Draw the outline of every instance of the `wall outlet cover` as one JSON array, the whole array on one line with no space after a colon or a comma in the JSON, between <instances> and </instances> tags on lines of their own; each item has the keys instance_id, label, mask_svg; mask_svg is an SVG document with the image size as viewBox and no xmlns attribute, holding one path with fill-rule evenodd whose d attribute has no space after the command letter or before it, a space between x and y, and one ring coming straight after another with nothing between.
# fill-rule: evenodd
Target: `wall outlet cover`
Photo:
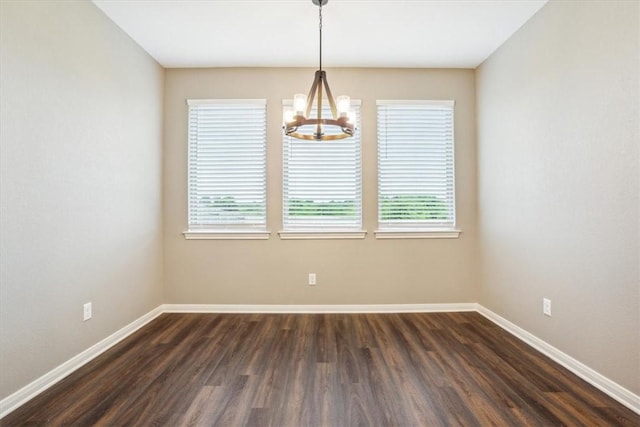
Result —
<instances>
[{"instance_id":1,"label":"wall outlet cover","mask_svg":"<svg viewBox=\"0 0 640 427\"><path fill-rule=\"evenodd\" d=\"M543 313L544 315L551 316L551 300L546 298L543 298Z\"/></svg>"},{"instance_id":2,"label":"wall outlet cover","mask_svg":"<svg viewBox=\"0 0 640 427\"><path fill-rule=\"evenodd\" d=\"M90 301L89 303L85 303L83 306L83 321L87 321L87 320L91 319L92 315L92 304Z\"/></svg>"}]
</instances>

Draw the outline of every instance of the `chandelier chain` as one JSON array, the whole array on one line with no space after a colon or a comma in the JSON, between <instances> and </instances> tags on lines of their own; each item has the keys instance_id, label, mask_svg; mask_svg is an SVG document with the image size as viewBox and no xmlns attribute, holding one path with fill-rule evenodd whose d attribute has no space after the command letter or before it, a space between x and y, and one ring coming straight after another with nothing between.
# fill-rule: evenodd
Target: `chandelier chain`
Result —
<instances>
[{"instance_id":1,"label":"chandelier chain","mask_svg":"<svg viewBox=\"0 0 640 427\"><path fill-rule=\"evenodd\" d=\"M319 69L322 70L322 0L321 0L319 4Z\"/></svg>"}]
</instances>

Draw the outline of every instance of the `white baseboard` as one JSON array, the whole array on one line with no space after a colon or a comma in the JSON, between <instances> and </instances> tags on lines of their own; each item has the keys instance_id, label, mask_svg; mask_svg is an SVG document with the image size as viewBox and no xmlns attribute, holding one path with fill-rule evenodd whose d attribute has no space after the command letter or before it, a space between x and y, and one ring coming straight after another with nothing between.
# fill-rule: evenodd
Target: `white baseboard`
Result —
<instances>
[{"instance_id":1,"label":"white baseboard","mask_svg":"<svg viewBox=\"0 0 640 427\"><path fill-rule=\"evenodd\" d=\"M39 378L10 395L0 401L0 419L26 402L41 393L66 377L136 331L154 319L162 313L161 305L127 325L101 341L68 360Z\"/></svg>"},{"instance_id":2,"label":"white baseboard","mask_svg":"<svg viewBox=\"0 0 640 427\"><path fill-rule=\"evenodd\" d=\"M640 414L640 396L635 394L563 352L483 306L478 303L477 310L479 313L499 326L566 368L579 377L608 395L633 411Z\"/></svg>"},{"instance_id":3,"label":"white baseboard","mask_svg":"<svg viewBox=\"0 0 640 427\"><path fill-rule=\"evenodd\" d=\"M362 305L252 305L198 304L166 304L162 306L163 312L172 313L400 313L423 312L451 312L476 311L477 303L445 303L443 304L384 304Z\"/></svg>"},{"instance_id":4,"label":"white baseboard","mask_svg":"<svg viewBox=\"0 0 640 427\"><path fill-rule=\"evenodd\" d=\"M61 380L133 333L163 313L399 313L422 312L461 312L476 311L499 326L547 356L633 411L640 414L640 397L542 340L479 304L473 303L447 303L443 304L390 304L368 305L241 305L209 304L163 304L91 347L9 396L0 401L0 419L18 407Z\"/></svg>"}]
</instances>

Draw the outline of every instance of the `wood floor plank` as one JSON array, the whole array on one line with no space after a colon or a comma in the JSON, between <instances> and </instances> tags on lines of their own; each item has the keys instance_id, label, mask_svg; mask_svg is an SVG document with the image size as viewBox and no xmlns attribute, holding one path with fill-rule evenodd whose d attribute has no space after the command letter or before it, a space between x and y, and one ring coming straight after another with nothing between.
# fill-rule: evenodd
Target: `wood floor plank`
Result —
<instances>
[{"instance_id":1,"label":"wood floor plank","mask_svg":"<svg viewBox=\"0 0 640 427\"><path fill-rule=\"evenodd\" d=\"M640 426L640 417L477 313L408 313L396 314L164 314L54 386L0 420L1 426L250 426L254 427L371 426Z\"/></svg>"}]
</instances>

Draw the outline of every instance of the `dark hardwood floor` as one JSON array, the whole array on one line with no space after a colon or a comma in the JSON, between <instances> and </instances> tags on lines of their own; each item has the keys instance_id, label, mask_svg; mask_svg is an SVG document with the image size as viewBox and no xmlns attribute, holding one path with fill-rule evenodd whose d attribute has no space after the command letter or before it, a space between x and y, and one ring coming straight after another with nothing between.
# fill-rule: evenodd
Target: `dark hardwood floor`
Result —
<instances>
[{"instance_id":1,"label":"dark hardwood floor","mask_svg":"<svg viewBox=\"0 0 640 427\"><path fill-rule=\"evenodd\" d=\"M425 314L165 314L0 421L2 425L147 426L336 426L562 426L640 426L640 417L476 313L433 313Z\"/></svg>"}]
</instances>

